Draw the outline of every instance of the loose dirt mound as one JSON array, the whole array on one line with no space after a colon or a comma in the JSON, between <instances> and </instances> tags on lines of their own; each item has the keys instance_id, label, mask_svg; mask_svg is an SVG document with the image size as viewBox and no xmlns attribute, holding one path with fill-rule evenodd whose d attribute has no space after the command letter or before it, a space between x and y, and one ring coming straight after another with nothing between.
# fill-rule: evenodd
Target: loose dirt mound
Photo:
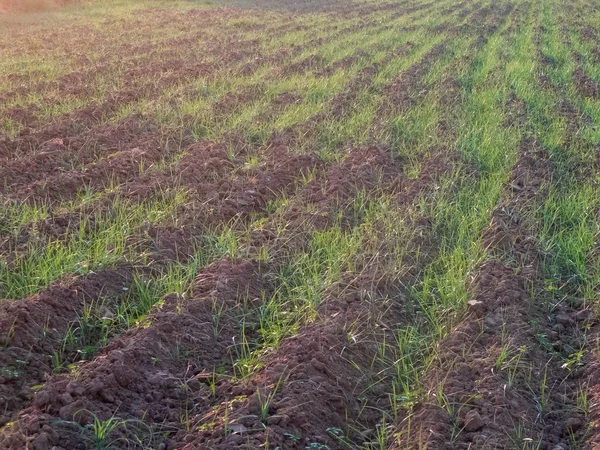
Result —
<instances>
[{"instance_id":1,"label":"loose dirt mound","mask_svg":"<svg viewBox=\"0 0 600 450\"><path fill-rule=\"evenodd\" d=\"M343 429L349 416L362 423L375 424L380 418L378 412L364 407L369 406L375 407L379 400L376 395L367 395L368 399L357 397L369 387L357 367L368 367L373 344L360 345L343 351L347 338L345 327L347 323L366 320L367 314L360 302L360 293L349 293L345 298L328 301L319 324L302 329L298 336L285 341L277 353L265 361L265 370L256 374L248 385L227 387L230 396L240 396L248 398L236 406L229 419L229 426L240 432L224 437L222 423L212 432L185 435L183 449L203 448L228 449L244 445L259 446L268 438L269 442L283 449L291 449L318 444L339 447L334 437L328 433L328 429ZM261 411L261 400L272 394L267 412ZM266 424L268 431L250 434L250 430L261 430ZM218 410L214 420L221 421L223 412ZM347 364L350 359L355 365ZM291 439L292 435L301 439Z\"/></svg>"},{"instance_id":2,"label":"loose dirt mound","mask_svg":"<svg viewBox=\"0 0 600 450\"><path fill-rule=\"evenodd\" d=\"M573 74L573 81L575 84L577 89L583 97L587 97L598 98L600 95L600 83L586 75L580 66Z\"/></svg>"},{"instance_id":3,"label":"loose dirt mound","mask_svg":"<svg viewBox=\"0 0 600 450\"><path fill-rule=\"evenodd\" d=\"M143 420L148 426L166 430L177 429L182 405L190 404L195 409L210 408L211 401L202 373L229 362L229 344L237 328L226 320L214 323L214 314L219 311L225 318L242 303L260 301L266 286L257 273L255 265L248 262L232 262L224 260L198 273L191 299L183 299L174 295L167 297L150 319L151 326L128 333L110 343L102 355L83 367L75 378L64 375L54 377L35 393L32 407L25 410L22 420L35 447L44 442L66 448L79 448L83 438L48 430L56 429L56 420L61 420L58 430L76 429L75 422L84 425L91 423L94 417L107 421L116 410L127 417ZM22 448L25 443L24 436L14 435L2 441L3 448Z\"/></svg>"},{"instance_id":4,"label":"loose dirt mound","mask_svg":"<svg viewBox=\"0 0 600 450\"><path fill-rule=\"evenodd\" d=\"M0 375L0 394L3 402L2 406L4 415L0 416L0 421L3 425L10 420L11 415L28 403L34 392L33 387L42 385L53 370L52 356L58 351L63 343L62 338L75 319L82 314L86 303L94 302L103 297L107 298L123 296L131 281L131 270L123 269L96 273L84 278L73 280L66 279L36 296L20 301L11 301L7 300L0 302L0 345L4 348L0 355L0 364L2 368Z\"/></svg>"}]
</instances>

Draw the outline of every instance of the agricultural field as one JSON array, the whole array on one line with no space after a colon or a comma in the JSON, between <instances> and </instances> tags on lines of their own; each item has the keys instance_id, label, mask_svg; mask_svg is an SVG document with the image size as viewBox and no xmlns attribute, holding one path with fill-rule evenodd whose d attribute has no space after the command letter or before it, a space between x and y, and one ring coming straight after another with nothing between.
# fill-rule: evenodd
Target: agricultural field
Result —
<instances>
[{"instance_id":1,"label":"agricultural field","mask_svg":"<svg viewBox=\"0 0 600 450\"><path fill-rule=\"evenodd\" d=\"M600 449L600 3L596 0L269 0L167 1L101 0L33 13L5 12L0 22L0 449L59 450L99 449L502 450Z\"/></svg>"}]
</instances>

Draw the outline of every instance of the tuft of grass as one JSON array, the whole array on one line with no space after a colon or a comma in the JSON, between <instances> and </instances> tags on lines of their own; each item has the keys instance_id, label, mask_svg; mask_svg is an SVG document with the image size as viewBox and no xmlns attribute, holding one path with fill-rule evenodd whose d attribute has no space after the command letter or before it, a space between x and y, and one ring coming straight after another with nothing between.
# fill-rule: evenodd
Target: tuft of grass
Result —
<instances>
[{"instance_id":1,"label":"tuft of grass","mask_svg":"<svg viewBox=\"0 0 600 450\"><path fill-rule=\"evenodd\" d=\"M66 433L74 434L89 448L96 450L114 450L128 446L141 446L147 448L159 445L160 439L160 434L153 431L143 420L133 419L122 419L114 415L105 420L88 410L80 410L75 413L75 417L82 415L90 416L92 420L88 425L82 425L75 421L70 421L60 420L53 423L54 427L60 429L64 428Z\"/></svg>"}]
</instances>

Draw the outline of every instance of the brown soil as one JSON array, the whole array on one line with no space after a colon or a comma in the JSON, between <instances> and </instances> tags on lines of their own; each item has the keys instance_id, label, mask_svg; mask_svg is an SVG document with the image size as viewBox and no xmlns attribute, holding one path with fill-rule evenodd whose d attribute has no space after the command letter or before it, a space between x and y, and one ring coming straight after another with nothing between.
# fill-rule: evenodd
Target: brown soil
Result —
<instances>
[{"instance_id":1,"label":"brown soil","mask_svg":"<svg viewBox=\"0 0 600 450\"><path fill-rule=\"evenodd\" d=\"M265 369L255 374L249 383L234 385L226 389L230 398L240 398L228 419L229 425L236 431L228 436L224 431L224 409L218 409L202 419L216 422L216 428L197 433L181 434L177 447L223 449L260 446L268 439L269 443L287 449L302 448L311 444L327 445L331 448L343 448L328 430L342 429L350 420L360 428L373 428L381 418L379 410L387 407L388 401L384 382L371 392L368 385L369 370L373 370L371 356L377 351L375 342L382 339L382 331L372 324L373 317L381 317L384 322L383 328L401 320L400 305L393 300L386 300L398 287L386 282L386 274L364 274L333 293L319 309L319 316L315 324L304 327L299 335L285 341L275 354L265 360ZM290 204L288 217L296 220L290 223L299 230L308 222L319 227L326 226L322 220L333 205L342 205L360 189L372 190L376 180L387 180L380 187L389 192L397 192L400 202L409 203L418 195L423 193L422 187L436 181L438 177L452 168L452 158L440 152L428 160L417 179L409 180L400 171L403 161L393 157L384 148L355 149L338 165L331 166L303 189L296 198L313 204L318 207L315 214L320 219L294 217L296 208ZM353 323L363 323L358 333L373 339L366 338L356 345L347 345L347 326ZM266 417L261 418L259 398L273 392L274 396ZM273 237L275 243L280 240L289 247L290 243L285 236ZM364 302L365 292L371 292L373 303ZM422 262L415 261L413 277ZM418 238L412 245L426 246ZM278 386L279 380L284 380L282 387ZM424 231L428 225L422 224ZM289 437L298 436L298 440Z\"/></svg>"},{"instance_id":2,"label":"brown soil","mask_svg":"<svg viewBox=\"0 0 600 450\"><path fill-rule=\"evenodd\" d=\"M3 413L0 417L0 423L6 424L13 414L29 403L34 392L31 387L43 384L52 373L52 363L51 356L59 349L64 335L71 324L82 311L85 304L96 301L101 297L109 298L122 296L131 281L131 269L123 268L95 273L82 278L73 279L66 277L38 295L19 301L0 301L0 345L4 348L0 355L0 395Z\"/></svg>"},{"instance_id":3,"label":"brown soil","mask_svg":"<svg viewBox=\"0 0 600 450\"><path fill-rule=\"evenodd\" d=\"M44 190L47 178L56 180L57 187L51 192L40 192L42 199L46 194L53 199L61 196L61 180L78 173L84 179L92 179L93 175L85 175L80 172L68 172L69 168L90 164L102 157L109 161L111 155L118 154L119 149L129 148L131 159L143 159L147 156L134 152L135 148L160 145L161 137L157 128L140 117L131 116L113 125L105 125L80 134L71 135L66 125L59 125L50 130L38 134L28 135L12 140L3 142L0 146L7 155L29 153L29 149L35 148L34 154L12 158L8 157L0 169L4 182L0 188L4 194L15 194L19 197ZM106 162L99 165L115 166L114 162Z\"/></svg>"},{"instance_id":4,"label":"brown soil","mask_svg":"<svg viewBox=\"0 0 600 450\"><path fill-rule=\"evenodd\" d=\"M196 408L208 408L212 404L201 374L216 367L229 364L231 338L236 335L237 323L234 309L240 308L247 302L254 304L260 300L267 286L258 275L256 266L249 262L234 262L223 260L201 271L197 276L192 298L184 300L174 295L168 296L150 319L152 326L133 330L111 342L100 357L81 367L76 380L64 375L52 377L34 396L33 405L22 413L21 423L35 436L34 442L43 441L66 448L81 448L82 442L77 436L47 431L54 418L86 424L92 419L90 411L103 420L109 419L117 408L122 416L140 419L166 430L179 428L180 410L184 402ZM23 436L14 435L0 442L0 448L20 448L24 445ZM223 313L223 321L216 324L214 320L215 310ZM213 326L219 326L219 333L214 333ZM84 409L89 412L77 414Z\"/></svg>"},{"instance_id":5,"label":"brown soil","mask_svg":"<svg viewBox=\"0 0 600 450\"><path fill-rule=\"evenodd\" d=\"M192 79L202 75L196 65L175 60L156 67L138 64L126 71L124 77L124 88L119 92L112 92L104 103L88 105L51 125L32 130L25 128L17 139L3 141L0 145L0 154L7 158L2 174L7 180L3 187L6 193L18 189L15 195L17 199L45 197L49 201L75 194L83 185L102 189L107 177L118 183L132 177L141 162L150 165L155 162L158 152L145 147L157 147L159 138L167 141L168 137L158 135L155 128L144 132L156 135L141 142L122 140L131 131L138 137L140 130L133 130L134 126L153 127L142 119L138 125L135 116L115 125L95 125L129 102L136 101L140 94L152 97L144 86L136 82L142 70L146 72L163 71L168 67L167 74L157 81L152 80L149 86L157 92L161 92L170 82L171 77L177 84L188 78ZM208 49L216 55L226 52L228 63L219 70L225 70L230 63L236 63L241 58L251 56L255 41L226 40ZM227 116L242 101L250 101L261 93L249 88L250 96L242 93L225 98L215 106L215 119ZM264 64L274 64L300 51L302 47L294 46L292 52L286 51L273 55L277 58L259 56L251 58L253 70ZM62 85L75 88L85 76L85 72L74 72L60 77L56 82L60 91ZM102 135L112 136L119 139L112 142L108 139L97 142ZM284 99L276 99L282 108L288 102ZM129 145L130 149L119 149L123 144ZM181 40L175 40L167 45L176 45ZM249 73L247 63L243 69ZM45 186L52 186L47 193ZM20 155L12 160L11 155ZM30 157L22 155L36 153ZM72 170L75 166L82 169Z\"/></svg>"},{"instance_id":6,"label":"brown soil","mask_svg":"<svg viewBox=\"0 0 600 450\"><path fill-rule=\"evenodd\" d=\"M521 424L526 435L535 442L541 442L542 449L551 449L569 442L570 431L578 434L582 431L584 417L572 410L563 410L553 405L564 405L573 394L562 380L570 374L565 370L555 367L544 349L540 348L536 335L540 331L531 329L531 320L537 321L542 329L552 330L553 326L543 315L528 306L527 290L536 277L535 268L525 268L520 273L497 262L489 262L482 267L473 282L473 299L470 303L470 314L440 346L439 368L429 380L428 389L438 393L442 390L444 397L431 400L431 404L424 405L417 414L418 422L429 448L465 449L474 447L483 449L510 448L521 438L515 435L515 424ZM503 346L508 343L512 350L511 357L521 354L519 362L529 373L518 375L512 382L505 366L497 366ZM575 321L567 312L559 311L556 316L557 328L550 333L549 339L557 339L560 332L569 335L564 323L574 327ZM547 391L542 394L540 380L546 375ZM539 403L544 395L544 407Z\"/></svg>"},{"instance_id":7,"label":"brown soil","mask_svg":"<svg viewBox=\"0 0 600 450\"><path fill-rule=\"evenodd\" d=\"M387 101L386 107L398 112L406 111L415 103L416 99L419 95L423 95L426 91L421 89L416 92L419 80L427 71L445 49L446 42L438 44L424 56L420 62L415 64L409 69L400 73L398 77L390 84L385 88L385 97Z\"/></svg>"},{"instance_id":8,"label":"brown soil","mask_svg":"<svg viewBox=\"0 0 600 450\"><path fill-rule=\"evenodd\" d=\"M274 356L265 359L265 369L256 374L247 385L229 387L230 396L244 396L230 416L230 426L242 431L226 436L221 422L214 432L197 433L181 436L182 449L206 448L223 449L240 448L244 445L259 446L264 443L267 436L270 443L283 449L301 448L315 442L335 448L340 446L325 429L330 428L343 429L349 418L363 424L375 424L380 418L379 412L369 409L387 401L385 393L366 394L366 398L359 399L360 394L368 388L364 375L357 367L366 368L371 362L369 358L376 350L371 343L363 343L347 348L347 324L356 321L369 322L369 312L357 287L355 293L347 292L342 298L330 299L320 312L321 318L317 324L307 326L296 336L285 341ZM276 393L268 411L268 417L261 419L259 396L272 392L281 379L284 384ZM223 412L217 409L215 420L221 421ZM260 430L265 423L266 431L251 433L242 430ZM289 435L302 436L298 442L289 439ZM377 302L382 301L380 294L374 293ZM393 321L393 316L389 315L386 320ZM356 367L347 362L352 360ZM386 307L381 303L377 308Z\"/></svg>"},{"instance_id":9,"label":"brown soil","mask_svg":"<svg viewBox=\"0 0 600 450\"><path fill-rule=\"evenodd\" d=\"M68 4L77 2L79 0L25 0L21 1L17 0L0 0L0 13L19 12L38 12L54 8L58 8Z\"/></svg>"},{"instance_id":10,"label":"brown soil","mask_svg":"<svg viewBox=\"0 0 600 450\"><path fill-rule=\"evenodd\" d=\"M420 425L411 434L430 449L511 448L528 438L542 449L566 448L573 436L580 440L585 434L585 417L573 407L582 372L566 370L561 364L559 354L565 355L578 346L577 325L588 316L573 311L566 305L557 305L549 315L543 306L543 296L531 297L530 292L543 292L542 255L532 237L530 227L522 219L526 210L542 200L553 175L551 162L546 152L533 139L525 139L521 145L519 162L513 167L505 192L505 200L495 209L490 225L483 235L483 242L493 255L506 262L490 260L481 266L471 283L467 317L459 323L441 343L434 367L428 373L426 387L427 401L416 409L414 419ZM502 356L505 349L510 349L508 356ZM522 436L515 434L520 428Z\"/></svg>"},{"instance_id":11,"label":"brown soil","mask_svg":"<svg viewBox=\"0 0 600 450\"><path fill-rule=\"evenodd\" d=\"M362 429L375 426L381 418L378 409L387 407L389 401L384 381L372 390L368 380L378 370L372 366L372 357L377 351L377 342L402 319L400 288L384 273L364 273L351 280L344 280L328 294L319 308L315 322L304 326L298 334L284 341L275 353L265 359L263 369L255 373L248 382L222 383L223 397L234 406L227 419L229 424L223 424L225 403L196 420L214 423L213 428L194 433L178 433L175 448L206 448L223 449L261 446L267 438L270 443L283 449L299 449L316 442L334 449L343 448L328 430L341 429L350 421ZM390 154L382 149L354 149L345 160L321 173L293 199L300 203L309 202L318 207L315 213L319 220L309 217L298 218L296 204L290 204L285 217L290 228L284 236L269 236L269 223L265 224L259 243L271 242L270 253L278 254L278 247L294 248L290 238L295 238L311 226L327 227L323 220L335 208L339 208L360 189L371 191L375 188L374 177L388 180L377 188L389 193L399 191L406 199L411 193L418 194L413 188L419 181L406 179L399 170L401 161L390 162ZM260 398L274 393L266 417L261 417ZM348 345L348 326L362 324L352 332L363 337L358 343ZM428 177L442 176L446 167L432 164ZM415 276L423 262L416 258L407 279ZM421 240L416 239L409 246L425 246ZM236 431L229 435L224 431L227 426ZM342 178L339 173L353 174Z\"/></svg>"},{"instance_id":12,"label":"brown soil","mask_svg":"<svg viewBox=\"0 0 600 450\"><path fill-rule=\"evenodd\" d=\"M80 367L76 383L65 376L53 376L33 396L33 405L23 412L20 420L34 445L59 445L63 448L80 448L82 441L60 428L52 426L58 418L65 421L75 420L85 423L92 419L88 413L74 413L86 409L103 419L109 418L117 407L120 416L144 418L144 423L161 430L177 430L183 405L194 405L193 416L205 418L215 413L212 407L220 399L248 395L249 413L256 408L256 388L264 389L284 373L296 382L287 382L272 407L269 431L274 441L288 446L285 433L291 429L306 436L305 442L328 442L336 449L335 442L322 428L323 420L335 427L343 426L346 407L361 425L378 422L379 415L363 408L362 400L344 393L361 391L367 387L355 384L361 374L347 362L348 355L367 368L373 344L356 346L341 358L338 351L345 343L347 324L375 314L361 299L366 291L376 290L382 301L377 310L388 311L387 294L395 289L384 281L384 274L355 280L337 296L323 305L319 312L323 318L296 337L286 341L271 363L248 384L229 383L226 377L219 380L216 400L208 392L206 375L212 368L230 365L231 337L237 335L235 325L240 325L234 311L247 301L255 307L269 287L260 276L258 267L248 262L232 262L224 260L200 272L190 301L168 297L161 309L154 314L149 328L131 331L110 344L99 358ZM345 199L358 189L372 187L377 176L398 172L390 162L390 154L381 149L356 149L342 162L339 168L332 168L303 190L297 199L331 205ZM181 445L206 445L210 448L232 448L239 435L224 441L218 432L198 435L179 432L173 441L165 440L169 448L177 448ZM212 146L197 146L197 151L213 155L202 160L215 160L213 176L218 176L220 161L225 161L224 149ZM197 324L212 326L215 308L223 311L222 332L215 336ZM7 448L23 445L24 434L10 434L2 444ZM189 183L196 176L210 176L211 172L193 172L184 159L180 162ZM306 402L317 404L311 415L296 414L296 410ZM382 389L369 397L373 405L387 401L387 396ZM338 177L343 171L354 173L351 185ZM247 407L241 404L231 419L243 417ZM175 357L174 342L178 353L188 351L180 361ZM318 194L323 189L330 189L333 195L325 197ZM132 361L144 370L128 371ZM332 401L339 406L337 415L332 415ZM319 342L316 354L308 343ZM176 387L185 382L185 395ZM386 320L394 321L396 316L390 312ZM197 349L212 349L210 355L204 350L199 354ZM418 193L407 184L407 191ZM64 422L65 430L73 426ZM389 190L398 184L390 182Z\"/></svg>"},{"instance_id":13,"label":"brown soil","mask_svg":"<svg viewBox=\"0 0 600 450\"><path fill-rule=\"evenodd\" d=\"M533 139L526 139L521 142L520 159L512 170L507 189L507 199L503 207L495 209L489 226L483 236L483 241L486 246L503 254L510 254L519 261L530 263L532 259L537 260L535 245L531 237L523 229L524 225L520 216L524 208L531 207L545 195L547 188L553 177L552 167L548 153Z\"/></svg>"},{"instance_id":14,"label":"brown soil","mask_svg":"<svg viewBox=\"0 0 600 450\"><path fill-rule=\"evenodd\" d=\"M589 408L588 417L586 418L589 423L588 438L583 447L587 450L596 450L600 445L600 428L599 424L600 414L600 362L596 354L590 354L585 363L582 386L588 392ZM577 316L581 325L590 327L588 338L590 343L598 344L599 340L599 329L597 317L597 312L593 309L584 309L579 312Z\"/></svg>"},{"instance_id":15,"label":"brown soil","mask_svg":"<svg viewBox=\"0 0 600 450\"><path fill-rule=\"evenodd\" d=\"M586 75L581 67L578 67L573 74L573 81L576 87L580 94L584 97L598 98L600 95L600 83Z\"/></svg>"},{"instance_id":16,"label":"brown soil","mask_svg":"<svg viewBox=\"0 0 600 450\"><path fill-rule=\"evenodd\" d=\"M324 176L308 184L301 194L306 202L316 204L329 203L343 203L358 190L374 186L378 180L385 179L389 180L398 174L398 167L401 162L389 152L381 148L371 148L363 149L352 149L340 165L334 165L329 168Z\"/></svg>"},{"instance_id":17,"label":"brown soil","mask_svg":"<svg viewBox=\"0 0 600 450\"><path fill-rule=\"evenodd\" d=\"M373 383L383 369L373 362L381 341L395 338L395 331L408 320L406 287L418 281L425 262L433 260L439 245L426 218L415 213L414 203L436 191L439 179L463 166L458 155L450 152L451 145L428 148L419 157L420 173L409 179L407 161L379 141L381 134L371 133L372 143L338 152L335 163L317 158L319 126L350 117L360 95L394 58L403 58L420 49L420 42L409 42L386 55L379 63L362 66L367 55L360 50L328 65L326 59L311 52L339 37L364 28L395 29L397 23L368 17L377 12L389 12L394 19L410 14L426 16L435 3L384 3L379 5L333 2L318 7L327 10L333 23L320 39L305 38L271 54L263 54L264 42L247 36L263 29L251 19L267 17L241 8L184 11L140 10L119 39L81 27L54 31L25 53L59 52L67 31L79 33L84 43L68 52L74 65L54 81L39 85L17 73L5 100L40 91L45 102L54 95L85 98L122 57L121 76L114 91L49 123L39 119L40 111L27 105L8 110L9 118L22 126L17 136L0 141L0 194L11 201L47 202L51 207L73 199L86 186L98 191L117 185L93 206L108 209L117 194L136 202L152 198L162 190L183 189L188 199L164 224L142 226L126 243L143 249L144 261L78 277L67 275L36 295L22 300L0 302L0 412L0 449L85 449L91 445L81 427L116 417L129 421L113 435L115 448L218 449L253 448L268 445L285 449L302 449L314 443L342 449L334 434L351 426L350 437L358 442L371 439L389 403L389 378ZM382 265L357 268L327 289L314 317L299 325L299 330L263 357L259 368L246 379L240 379L235 364L245 338L255 344L265 301L280 289L272 276L309 244L308 234L341 223L343 230L358 230L365 219L348 205L363 194L373 198L383 194L416 233L406 244L410 250L401 270L388 260L392 243L384 242L371 257ZM439 349L442 364L468 343L472 359L455 362L445 378L445 393L451 401L470 403L459 415L475 408L488 424L493 414L500 418L499 427L483 428L487 434L461 433L452 448L508 444L500 425L524 414L528 420L535 411L521 384L506 396L504 375L490 372L500 344L499 319L508 318L514 344L533 347L526 357L537 363L544 353L537 348L526 314L531 313L545 328L569 322L557 316L551 319L522 307L538 268L520 272L496 262L483 265L471 288L475 302L471 316ZM160 101L163 90L177 91L168 107L176 109L180 101L197 98L201 84L240 76L250 83L216 98L209 108L210 120L223 121L265 95L269 82L311 72L321 81L351 67L356 74L338 95L329 99L315 117L268 137L266 146L255 143L235 129L218 143L200 139L201 119L183 116L175 131L140 114L114 121L120 110L143 100ZM50 358L89 303L106 297L118 305L139 270L150 277L167 263L188 261L197 238L226 224L242 236L244 258L222 257L198 271L190 294L165 296L140 324L113 336L90 361L77 361L69 372L54 373ZM430 68L442 57L452 36L487 27L469 50L485 45L485 34L494 32L511 8L482 8L481 3L457 3L443 12L452 18L431 30L448 38L376 94L386 98L377 115L383 121L414 106L430 87L423 80ZM531 141L510 180L516 203L536 198L549 176L549 168ZM0 255L27 252L35 231L57 242L78 226L74 213L52 213L49 219L23 228L16 238L0 241ZM488 245L503 251L503 239L528 262L533 251L526 236L497 210ZM418 414L432 448L443 448L454 425L431 405L424 405ZM287 109L305 100L294 91L278 94L255 123L271 123ZM532 425L552 442L564 442L567 425L580 417L561 413L544 417L552 431ZM441 112L452 111L462 99L455 75L442 80ZM140 40L136 31L150 17L169 32L159 46ZM265 32L274 36L311 29L295 23L295 15L280 13ZM74 56L94 44L110 55L101 68ZM451 124L442 119L434 132L450 143L456 139ZM231 34L216 32L234 18L240 22ZM252 259L263 247L269 250L269 263ZM259 403L272 392L272 402L263 415ZM304 8L295 2L280 2L272 8ZM464 17L464 25L451 27L454 16ZM433 387L441 375L441 368L428 379ZM554 386L562 373L556 369L549 380ZM465 392L482 392L475 403ZM562 391L551 392L551 401L557 403ZM198 58L194 48L203 46L205 57ZM342 19L360 19L348 26ZM349 340L350 330L361 339ZM308 141L310 149L295 146Z\"/></svg>"},{"instance_id":18,"label":"brown soil","mask_svg":"<svg viewBox=\"0 0 600 450\"><path fill-rule=\"evenodd\" d=\"M582 38L586 40L594 43L598 42L598 36L596 30L590 26L586 26L585 28L581 30L580 35Z\"/></svg>"}]
</instances>

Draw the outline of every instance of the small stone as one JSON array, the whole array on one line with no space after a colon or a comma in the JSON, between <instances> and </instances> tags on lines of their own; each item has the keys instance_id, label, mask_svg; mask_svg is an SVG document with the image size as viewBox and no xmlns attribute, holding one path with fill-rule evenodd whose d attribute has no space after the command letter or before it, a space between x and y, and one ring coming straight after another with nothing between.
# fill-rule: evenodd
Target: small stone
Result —
<instances>
[{"instance_id":1,"label":"small stone","mask_svg":"<svg viewBox=\"0 0 600 450\"><path fill-rule=\"evenodd\" d=\"M166 450L166 444L164 443L160 443L157 448L157 450Z\"/></svg>"},{"instance_id":2,"label":"small stone","mask_svg":"<svg viewBox=\"0 0 600 450\"><path fill-rule=\"evenodd\" d=\"M100 392L100 398L106 403L112 403L114 402L114 398L112 394L108 391L106 390L104 390Z\"/></svg>"},{"instance_id":3,"label":"small stone","mask_svg":"<svg viewBox=\"0 0 600 450\"><path fill-rule=\"evenodd\" d=\"M103 321L104 320L111 320L114 318L114 314L109 308L104 305L100 306L99 311L98 311Z\"/></svg>"},{"instance_id":4,"label":"small stone","mask_svg":"<svg viewBox=\"0 0 600 450\"><path fill-rule=\"evenodd\" d=\"M244 393L244 389L243 386L237 385L236 385L232 387L231 392L234 397L236 397L241 395Z\"/></svg>"},{"instance_id":5,"label":"small stone","mask_svg":"<svg viewBox=\"0 0 600 450\"><path fill-rule=\"evenodd\" d=\"M248 428L242 424L229 424L228 428L229 428L232 433L240 433L240 434L244 433L248 431Z\"/></svg>"},{"instance_id":6,"label":"small stone","mask_svg":"<svg viewBox=\"0 0 600 450\"><path fill-rule=\"evenodd\" d=\"M475 432L483 428L485 424L483 420L479 414L476 410L470 410L465 417L465 421L464 430L467 432Z\"/></svg>"},{"instance_id":7,"label":"small stone","mask_svg":"<svg viewBox=\"0 0 600 450\"><path fill-rule=\"evenodd\" d=\"M62 405L68 405L72 403L73 403L74 400L72 396L68 393L64 393L59 396L59 399Z\"/></svg>"},{"instance_id":8,"label":"small stone","mask_svg":"<svg viewBox=\"0 0 600 450\"><path fill-rule=\"evenodd\" d=\"M33 442L33 449L36 450L51 450L50 437L47 433L44 432L37 436Z\"/></svg>"},{"instance_id":9,"label":"small stone","mask_svg":"<svg viewBox=\"0 0 600 450\"><path fill-rule=\"evenodd\" d=\"M581 419L580 419L576 417L571 417L565 421L565 429L568 431L572 431L574 432L578 430L582 427L583 423L582 423Z\"/></svg>"},{"instance_id":10,"label":"small stone","mask_svg":"<svg viewBox=\"0 0 600 450\"><path fill-rule=\"evenodd\" d=\"M566 450L564 446L562 445L564 444L558 444L551 449L553 450Z\"/></svg>"},{"instance_id":11,"label":"small stone","mask_svg":"<svg viewBox=\"0 0 600 450\"><path fill-rule=\"evenodd\" d=\"M556 317L556 322L560 325L564 326L566 328L571 327L575 325L575 321L568 315L565 313L559 313Z\"/></svg>"}]
</instances>

